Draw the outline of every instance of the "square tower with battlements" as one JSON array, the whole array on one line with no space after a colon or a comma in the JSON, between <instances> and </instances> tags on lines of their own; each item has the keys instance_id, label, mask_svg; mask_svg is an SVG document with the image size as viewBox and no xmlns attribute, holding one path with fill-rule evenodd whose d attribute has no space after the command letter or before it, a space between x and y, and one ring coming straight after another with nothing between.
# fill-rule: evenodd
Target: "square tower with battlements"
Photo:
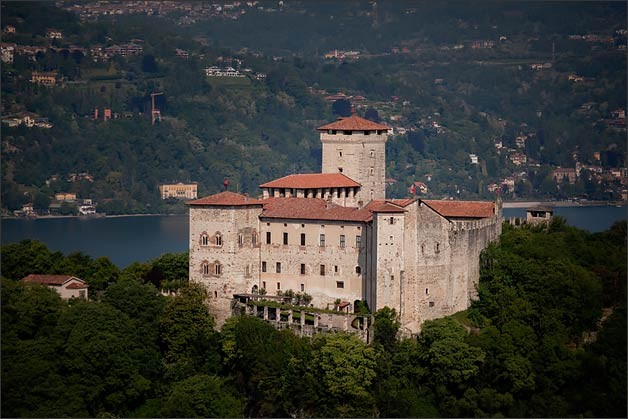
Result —
<instances>
[{"instance_id":1,"label":"square tower with battlements","mask_svg":"<svg viewBox=\"0 0 628 419\"><path fill-rule=\"evenodd\" d=\"M356 201L365 204L374 199L385 199L385 148L389 127L353 115L322 126L318 128L322 144L322 173L341 173L359 183L361 188L356 196Z\"/></svg>"}]
</instances>

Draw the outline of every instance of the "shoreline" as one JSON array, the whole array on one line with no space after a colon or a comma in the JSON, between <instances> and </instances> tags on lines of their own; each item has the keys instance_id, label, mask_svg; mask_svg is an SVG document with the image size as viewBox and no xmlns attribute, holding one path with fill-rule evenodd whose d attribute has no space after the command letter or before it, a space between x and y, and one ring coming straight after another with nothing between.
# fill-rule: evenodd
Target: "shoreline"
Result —
<instances>
[{"instance_id":1,"label":"shoreline","mask_svg":"<svg viewBox=\"0 0 628 419\"><path fill-rule=\"evenodd\" d=\"M576 201L578 202L570 201L503 201L502 208L525 208L537 206L545 206L553 208L558 207L579 207L602 206L609 206L613 207L620 206L624 206L628 205L628 201Z\"/></svg>"},{"instance_id":2,"label":"shoreline","mask_svg":"<svg viewBox=\"0 0 628 419\"><path fill-rule=\"evenodd\" d=\"M628 201L537 201L502 201L502 208L506 209L517 208L525 208L537 206L545 206L553 208L558 207L575 207L598 206L628 206ZM75 218L82 219L94 219L111 218L134 217L163 216L179 216L188 215L188 213L176 213L172 214L164 213L143 213L141 214L123 214L109 215L105 214L87 215L56 215L26 216L2 215L0 218L5 219L31 220Z\"/></svg>"},{"instance_id":3,"label":"shoreline","mask_svg":"<svg viewBox=\"0 0 628 419\"><path fill-rule=\"evenodd\" d=\"M103 214L94 216L74 215L53 215L31 216L16 216L12 215L6 216L4 215L0 218L5 219L30 220L58 219L65 219L72 218L89 220L94 219L116 218L131 217L165 216L179 216L188 215L188 213L174 214L169 214L152 213L148 214L125 214L109 215Z\"/></svg>"}]
</instances>

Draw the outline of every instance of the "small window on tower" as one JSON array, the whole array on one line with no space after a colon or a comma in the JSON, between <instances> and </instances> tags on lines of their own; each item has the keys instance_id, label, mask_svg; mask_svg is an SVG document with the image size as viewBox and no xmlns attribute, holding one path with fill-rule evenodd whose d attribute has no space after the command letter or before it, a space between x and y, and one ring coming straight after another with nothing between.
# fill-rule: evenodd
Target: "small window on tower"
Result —
<instances>
[{"instance_id":1,"label":"small window on tower","mask_svg":"<svg viewBox=\"0 0 628 419\"><path fill-rule=\"evenodd\" d=\"M306 273L306 265L304 264L300 264L300 273L301 275L305 275Z\"/></svg>"},{"instance_id":2,"label":"small window on tower","mask_svg":"<svg viewBox=\"0 0 628 419\"><path fill-rule=\"evenodd\" d=\"M338 168L339 173L343 173L343 168L341 167Z\"/></svg>"},{"instance_id":3,"label":"small window on tower","mask_svg":"<svg viewBox=\"0 0 628 419\"><path fill-rule=\"evenodd\" d=\"M370 150L370 157L375 157L375 152L374 150Z\"/></svg>"},{"instance_id":4,"label":"small window on tower","mask_svg":"<svg viewBox=\"0 0 628 419\"><path fill-rule=\"evenodd\" d=\"M339 154L339 157L342 157L343 155L342 150L338 150Z\"/></svg>"},{"instance_id":5,"label":"small window on tower","mask_svg":"<svg viewBox=\"0 0 628 419\"><path fill-rule=\"evenodd\" d=\"M271 244L271 232L266 232L266 244Z\"/></svg>"},{"instance_id":6,"label":"small window on tower","mask_svg":"<svg viewBox=\"0 0 628 419\"><path fill-rule=\"evenodd\" d=\"M283 234L283 244L286 245L288 244L288 234L289 233L285 232Z\"/></svg>"},{"instance_id":7,"label":"small window on tower","mask_svg":"<svg viewBox=\"0 0 628 419\"><path fill-rule=\"evenodd\" d=\"M300 244L301 246L305 246L306 244L306 238L305 233L301 233L300 236Z\"/></svg>"}]
</instances>

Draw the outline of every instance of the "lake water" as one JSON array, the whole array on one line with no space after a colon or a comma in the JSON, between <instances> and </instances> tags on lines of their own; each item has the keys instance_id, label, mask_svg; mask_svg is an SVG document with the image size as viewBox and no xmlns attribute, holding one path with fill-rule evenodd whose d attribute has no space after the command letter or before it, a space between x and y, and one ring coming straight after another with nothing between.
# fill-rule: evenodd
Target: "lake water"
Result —
<instances>
[{"instance_id":1,"label":"lake water","mask_svg":"<svg viewBox=\"0 0 628 419\"><path fill-rule=\"evenodd\" d=\"M25 219L2 219L1 244L20 241L27 238L36 239L46 244L51 251L60 251L66 254L72 252L80 251L93 257L107 256L113 263L122 268L135 261L142 262L156 258L165 253L188 251L189 229L188 214L183 215L111 217L95 218L49 218L29 220Z\"/></svg>"},{"instance_id":2,"label":"lake water","mask_svg":"<svg viewBox=\"0 0 628 419\"><path fill-rule=\"evenodd\" d=\"M188 250L188 241L189 227L187 215L169 216L112 217L100 218L55 218L30 220L20 219L1 219L1 244L20 241L29 238L39 240L46 244L51 251L60 251L65 254L80 251L93 257L107 256L113 263L122 268L135 261L144 262L158 257L164 253L173 252L183 252ZM606 230L615 222L627 218L627 207L593 206L589 207L555 207L555 214L566 218L568 224L594 232ZM503 210L503 217L525 217L525 208L507 208Z\"/></svg>"}]
</instances>

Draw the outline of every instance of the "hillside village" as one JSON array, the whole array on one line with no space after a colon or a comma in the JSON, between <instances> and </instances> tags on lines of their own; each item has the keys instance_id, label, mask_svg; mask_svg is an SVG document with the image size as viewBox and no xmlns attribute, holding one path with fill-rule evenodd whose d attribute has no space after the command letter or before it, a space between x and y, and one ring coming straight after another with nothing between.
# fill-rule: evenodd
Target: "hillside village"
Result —
<instances>
[{"instance_id":1,"label":"hillside village","mask_svg":"<svg viewBox=\"0 0 628 419\"><path fill-rule=\"evenodd\" d=\"M36 131L50 131L53 138L78 125L73 132L128 130L131 124L160 123L149 135L180 126L184 100L172 69L187 67L195 82L184 89L211 90L243 116L249 105L230 95L245 92L251 103L272 92L279 106L288 108L310 149L318 147L306 130L348 106L349 112L365 115L392 128L391 154L399 157L388 162L386 181L392 197L412 195L449 199L495 196L498 192L506 199L628 200L628 173L624 145L620 140L626 133L625 99L607 100L600 94L610 82L579 63L569 64L571 50L587 51L609 60L626 55L626 28L609 28L604 34L599 31L551 35L551 51L541 51L542 37L522 39L521 36L492 28L491 38L473 37L452 42L420 43L408 38L374 48L320 50L315 61L303 67L301 54L252 47L231 50L214 48L219 40L197 35L194 40L165 48L149 32L112 36L100 32L95 38L77 34L76 25L96 25L101 22L117 22L124 19L159 19L194 32L198 22L208 20L227 27L240 24L239 21L270 16L306 16L311 13L306 2L234 2L218 3L159 2L58 3L57 6L71 13L58 22L70 21L74 15L78 22L34 28L6 14L3 16L1 54L4 92L1 109L4 157L19 158L25 147L19 139L42 135ZM150 199L134 197L136 209L118 203L127 191L118 180L122 167L95 170L93 160L53 171L43 169L35 182L14 181L4 189L26 197L5 200L4 211L23 211L33 206L33 214L48 214L46 205L33 205L36 196L44 194L53 203L54 192L76 193L78 199L91 199L98 211L169 211L184 208L171 201L166 207L159 203L159 184L201 182L201 190L215 191L221 182L217 177L231 177L231 185L252 193L266 176L257 172L246 181L232 167L216 176L212 186L200 177L200 166L182 177L176 174L161 175L141 186ZM461 60L487 72L501 65L516 77L518 94L556 95L547 89L571 91L570 104L576 105L559 118L547 102L531 105L524 113L513 118L488 102L474 102L477 85L459 80L448 62ZM337 77L341 70L375 67L388 73L389 88L360 76L342 86ZM353 14L377 28L390 18L372 3ZM40 105L45 98L68 93L68 103L56 108L54 115ZM193 126L188 147L205 150L208 139ZM69 178L71 173L85 172L93 179L87 189L84 181L52 182L46 180ZM579 140L583 134L565 124L571 118L595 138L593 142ZM409 61L408 67L431 77L410 79L398 62ZM404 20L416 16L416 8L409 7L399 11ZM313 83L313 65L325 70L321 79ZM467 31L474 28L470 21L458 21L458 30ZM314 166L313 152L303 162L311 171ZM258 130L244 117L247 133ZM306 108L318 107L317 115L303 113ZM227 122L230 131L238 132L236 122ZM438 99L427 103L423 95L427 93ZM525 58L508 58L525 50ZM416 89L401 89L405 85L416 85Z\"/></svg>"}]
</instances>

